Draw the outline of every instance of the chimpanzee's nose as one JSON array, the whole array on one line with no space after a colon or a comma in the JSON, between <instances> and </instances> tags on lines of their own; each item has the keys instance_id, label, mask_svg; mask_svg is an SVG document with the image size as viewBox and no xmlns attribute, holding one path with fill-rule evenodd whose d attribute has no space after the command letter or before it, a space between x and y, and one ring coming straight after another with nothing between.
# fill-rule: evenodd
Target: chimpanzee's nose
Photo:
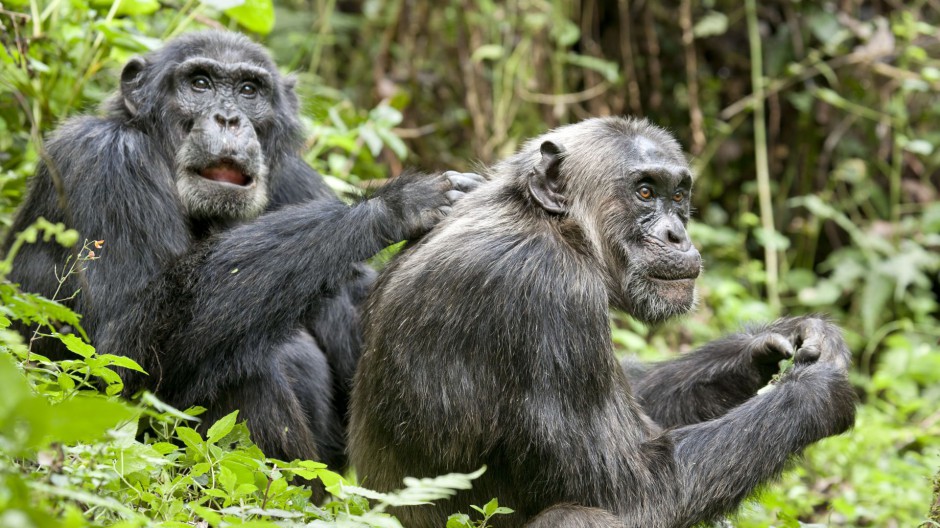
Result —
<instances>
[{"instance_id":1,"label":"chimpanzee's nose","mask_svg":"<svg viewBox=\"0 0 940 528\"><path fill-rule=\"evenodd\" d=\"M660 219L653 231L652 235L671 248L683 252L688 251L691 247L691 241L684 226L678 218L672 215L667 215Z\"/></svg>"},{"instance_id":2,"label":"chimpanzee's nose","mask_svg":"<svg viewBox=\"0 0 940 528\"><path fill-rule=\"evenodd\" d=\"M214 116L216 122L222 130L230 129L234 130L239 127L240 120L237 115L227 116L217 112Z\"/></svg>"}]
</instances>

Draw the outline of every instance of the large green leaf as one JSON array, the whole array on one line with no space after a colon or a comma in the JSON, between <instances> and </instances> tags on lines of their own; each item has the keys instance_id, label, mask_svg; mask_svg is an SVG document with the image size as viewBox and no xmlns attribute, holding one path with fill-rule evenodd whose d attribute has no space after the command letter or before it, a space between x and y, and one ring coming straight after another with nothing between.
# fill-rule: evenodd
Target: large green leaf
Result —
<instances>
[{"instance_id":1,"label":"large green leaf","mask_svg":"<svg viewBox=\"0 0 940 528\"><path fill-rule=\"evenodd\" d=\"M233 428L236 422L238 411L236 410L220 419L207 430L207 441L210 443L215 443L227 435Z\"/></svg>"},{"instance_id":2,"label":"large green leaf","mask_svg":"<svg viewBox=\"0 0 940 528\"><path fill-rule=\"evenodd\" d=\"M107 431L132 418L137 414L135 410L126 404L116 399L107 399L97 396L79 395L71 399L51 407L48 418L47 435L48 440L62 443L87 442L96 440L102 437Z\"/></svg>"},{"instance_id":3,"label":"large green leaf","mask_svg":"<svg viewBox=\"0 0 940 528\"><path fill-rule=\"evenodd\" d=\"M116 15L122 15L126 16L135 15L149 15L155 13L160 7L158 0L92 0L88 4L97 9L110 9L115 2L120 2L116 11Z\"/></svg>"},{"instance_id":4,"label":"large green leaf","mask_svg":"<svg viewBox=\"0 0 940 528\"><path fill-rule=\"evenodd\" d=\"M275 14L272 0L246 0L241 5L227 9L223 12L244 27L253 32L266 35L273 29L275 21Z\"/></svg>"}]
</instances>

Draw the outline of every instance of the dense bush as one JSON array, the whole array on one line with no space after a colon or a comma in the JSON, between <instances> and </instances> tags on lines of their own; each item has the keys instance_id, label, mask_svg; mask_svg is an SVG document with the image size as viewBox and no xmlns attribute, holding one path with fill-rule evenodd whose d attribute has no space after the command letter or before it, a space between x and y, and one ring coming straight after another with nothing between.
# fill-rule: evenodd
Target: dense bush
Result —
<instances>
[{"instance_id":1,"label":"dense bush","mask_svg":"<svg viewBox=\"0 0 940 528\"><path fill-rule=\"evenodd\" d=\"M707 261L699 309L690 319L650 330L621 315L612 322L615 342L652 360L668 350L687 350L746 321L767 319L782 313L827 312L845 328L858 363L853 376L864 402L854 432L822 442L731 522L737 526L916 526L933 508L931 479L940 464L940 202L940 96L940 16L935 3L853 0L838 2L687 0L666 1L470 0L287 0L275 6L265 0L121 0L16 0L0 5L0 220L6 227L41 154L41 137L67 116L91 110L113 89L122 62L183 31L211 25L250 32L271 49L282 66L298 75L309 139L305 156L343 194L400 171L405 162L429 168L469 168L511 152L524 137L592 114L623 113L645 115L676 132L691 152L697 172L693 233ZM165 525L263 523L299 524L320 518L350 525L394 523L381 512L389 503L435 498L470 481L464 475L418 483L400 494L381 497L350 485L314 462L265 460L234 415L219 421L204 439L189 427L196 410L170 410L148 395L131 404L107 396L121 390L112 366L132 367L124 357L100 356L79 338L55 335L52 320L80 328L78 314L0 282L0 526ZM45 325L36 338L64 340L80 359L56 363L37 356L9 326L16 319ZM308 504L306 491L289 483L293 476L324 478L338 498L324 507ZM20 236L24 244L42 235L71 246L79 240L66 226L42 225ZM94 265L93 241L58 273ZM461 527L502 511L495 502L451 523ZM156 424L148 437L136 436L140 418ZM9 272L10 255L0 265L0 279Z\"/></svg>"}]
</instances>

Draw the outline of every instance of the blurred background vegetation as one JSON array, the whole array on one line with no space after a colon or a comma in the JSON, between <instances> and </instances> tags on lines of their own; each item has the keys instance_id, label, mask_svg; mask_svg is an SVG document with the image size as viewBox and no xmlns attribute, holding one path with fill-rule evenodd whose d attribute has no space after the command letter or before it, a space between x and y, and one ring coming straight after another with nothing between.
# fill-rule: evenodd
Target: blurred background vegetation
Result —
<instances>
[{"instance_id":1,"label":"blurred background vegetation","mask_svg":"<svg viewBox=\"0 0 940 528\"><path fill-rule=\"evenodd\" d=\"M42 137L68 116L91 111L115 88L122 63L181 32L220 26L249 33L272 51L278 64L298 77L308 135L304 155L340 193L349 194L411 166L467 170L511 153L526 137L590 116L620 114L642 115L676 133L687 149L697 172L692 233L706 260L699 309L688 320L650 330L621 315L613 320L615 342L650 359L686 350L748 322L807 312L825 312L844 327L857 361L852 377L863 403L854 432L813 446L780 483L768 487L729 526L940 526L931 480L940 465L940 64L940 3L936 0L746 0L506 0L244 0L6 0L0 8L0 224L7 227L39 158ZM0 487L0 512L14 504L15 490ZM73 515L76 525L100 518L93 507ZM152 511L155 520L179 520L180 511ZM73 510L54 501L43 504L55 515ZM268 517L246 513L217 522L235 522ZM21 346L5 332L4 347Z\"/></svg>"}]
</instances>

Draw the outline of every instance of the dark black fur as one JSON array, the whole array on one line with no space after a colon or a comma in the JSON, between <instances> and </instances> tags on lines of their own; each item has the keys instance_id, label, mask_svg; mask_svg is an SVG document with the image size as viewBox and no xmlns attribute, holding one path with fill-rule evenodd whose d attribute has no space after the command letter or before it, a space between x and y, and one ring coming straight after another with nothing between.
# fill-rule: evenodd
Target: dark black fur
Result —
<instances>
[{"instance_id":1,"label":"dark black fur","mask_svg":"<svg viewBox=\"0 0 940 528\"><path fill-rule=\"evenodd\" d=\"M41 165L12 229L14 234L41 216L75 227L85 238L105 240L104 248L82 277L73 277L62 291L83 290L72 303L100 353L125 354L140 363L150 376L125 373L127 395L146 387L180 409L196 404L208 407L207 423L237 408L267 455L281 459L318 458L334 467L344 465L344 425L350 382L361 347L358 306L375 274L361 262L393 242L422 235L448 211L452 202L481 181L474 175L401 176L376 192L372 198L350 207L338 200L298 154L301 138L292 79L282 77L263 48L234 33L210 32L183 36L141 59L131 60L122 72L121 89L106 105L106 117L81 117L65 122L46 144L49 163ZM49 243L25 246L17 257L11 277L26 289L51 297L56 288L54 269L62 266L71 250ZM54 339L37 342L37 352L59 357ZM206 179L215 173L237 179L227 183Z\"/></svg>"},{"instance_id":2,"label":"dark black fur","mask_svg":"<svg viewBox=\"0 0 940 528\"><path fill-rule=\"evenodd\" d=\"M457 206L453 214L383 272L368 303L365 349L353 389L350 454L364 485L383 490L400 487L404 476L423 477L488 466L474 488L438 505L396 510L406 527L442 526L448 511L466 511L495 497L518 513L494 520L496 526L617 526L610 513L628 527L685 527L729 513L760 484L778 475L789 458L816 440L845 431L854 421L855 397L846 375L850 356L838 328L814 317L784 319L759 330L722 339L679 359L651 366L619 365L612 352L608 307L615 306L644 321L660 321L692 309L700 259L686 233L691 176L679 147L667 133L642 121L606 117L562 128L530 142L520 153L493 168L491 181ZM796 364L769 393L755 395L777 369L775 362L792 354Z\"/></svg>"}]
</instances>

